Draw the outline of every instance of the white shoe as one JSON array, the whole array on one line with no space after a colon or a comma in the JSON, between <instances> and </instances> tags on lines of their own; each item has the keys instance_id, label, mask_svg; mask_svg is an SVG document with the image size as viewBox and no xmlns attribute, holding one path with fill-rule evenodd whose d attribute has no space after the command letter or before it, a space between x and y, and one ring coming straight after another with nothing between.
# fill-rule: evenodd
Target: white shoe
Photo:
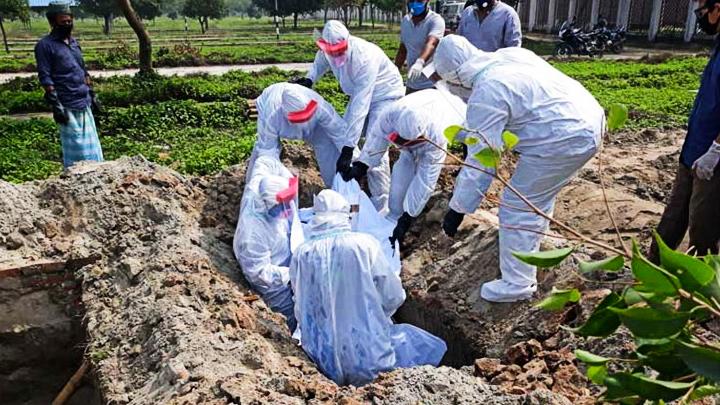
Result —
<instances>
[{"instance_id":1,"label":"white shoe","mask_svg":"<svg viewBox=\"0 0 720 405\"><path fill-rule=\"evenodd\" d=\"M509 283L501 279L497 279L483 284L481 288L481 297L486 300L492 302L515 302L530 299L535 291L537 290L537 285L533 284L528 286L522 286Z\"/></svg>"}]
</instances>

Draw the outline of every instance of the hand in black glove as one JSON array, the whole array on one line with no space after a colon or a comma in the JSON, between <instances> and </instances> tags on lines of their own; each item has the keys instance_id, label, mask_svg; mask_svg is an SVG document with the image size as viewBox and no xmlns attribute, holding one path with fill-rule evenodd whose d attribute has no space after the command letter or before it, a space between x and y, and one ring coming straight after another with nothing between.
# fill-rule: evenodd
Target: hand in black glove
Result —
<instances>
[{"instance_id":1,"label":"hand in black glove","mask_svg":"<svg viewBox=\"0 0 720 405\"><path fill-rule=\"evenodd\" d=\"M310 79L306 77L297 77L289 79L289 83L291 83L298 84L308 88L312 89L313 85L313 81Z\"/></svg>"},{"instance_id":2,"label":"hand in black glove","mask_svg":"<svg viewBox=\"0 0 720 405\"><path fill-rule=\"evenodd\" d=\"M404 212L397 222L396 226L393 231L392 235L389 239L392 246L394 247L396 239L402 244L406 233L409 229L413 221L415 219L406 212Z\"/></svg>"},{"instance_id":3,"label":"hand in black glove","mask_svg":"<svg viewBox=\"0 0 720 405\"><path fill-rule=\"evenodd\" d=\"M344 179L351 168L351 165L354 148L349 146L344 146L338 159L336 163L336 172L341 173Z\"/></svg>"},{"instance_id":4,"label":"hand in black glove","mask_svg":"<svg viewBox=\"0 0 720 405\"><path fill-rule=\"evenodd\" d=\"M341 172L341 177L342 175L343 180L347 182L353 179L359 181L367 175L368 167L365 163L358 161L353 162L349 170L345 172Z\"/></svg>"},{"instance_id":5,"label":"hand in black glove","mask_svg":"<svg viewBox=\"0 0 720 405\"><path fill-rule=\"evenodd\" d=\"M96 113L101 113L105 110L104 109L97 95L94 91L94 90L90 89L91 103L91 107L93 112Z\"/></svg>"},{"instance_id":6,"label":"hand in black glove","mask_svg":"<svg viewBox=\"0 0 720 405\"><path fill-rule=\"evenodd\" d=\"M454 237L460 224L461 224L464 218L464 214L456 212L452 209L449 209L444 218L443 222L442 227L446 235L450 237Z\"/></svg>"},{"instance_id":7,"label":"hand in black glove","mask_svg":"<svg viewBox=\"0 0 720 405\"><path fill-rule=\"evenodd\" d=\"M69 121L69 113L65 108L60 102L56 91L49 91L45 93L44 98L48 104L52 107L53 113L53 117L56 123L63 125L66 125Z\"/></svg>"},{"instance_id":8,"label":"hand in black glove","mask_svg":"<svg viewBox=\"0 0 720 405\"><path fill-rule=\"evenodd\" d=\"M468 146L464 143L461 144L462 150L462 157L463 161L467 158L468 154Z\"/></svg>"}]
</instances>

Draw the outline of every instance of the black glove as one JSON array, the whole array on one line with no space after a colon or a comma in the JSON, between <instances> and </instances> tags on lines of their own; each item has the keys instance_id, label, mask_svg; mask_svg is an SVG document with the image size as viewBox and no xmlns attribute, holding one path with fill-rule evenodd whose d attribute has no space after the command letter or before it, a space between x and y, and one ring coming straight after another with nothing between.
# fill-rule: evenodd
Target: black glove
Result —
<instances>
[{"instance_id":1,"label":"black glove","mask_svg":"<svg viewBox=\"0 0 720 405\"><path fill-rule=\"evenodd\" d=\"M341 172L341 177L342 175L343 180L347 182L353 179L359 181L367 175L368 167L365 163L358 161L352 163L350 169L345 172Z\"/></svg>"},{"instance_id":2,"label":"black glove","mask_svg":"<svg viewBox=\"0 0 720 405\"><path fill-rule=\"evenodd\" d=\"M45 92L44 98L48 104L52 107L53 113L53 117L56 123L63 125L66 125L69 121L69 114L65 107L60 103L56 90L51 92Z\"/></svg>"},{"instance_id":3,"label":"black glove","mask_svg":"<svg viewBox=\"0 0 720 405\"><path fill-rule=\"evenodd\" d=\"M442 228L447 236L454 237L457 232L457 230L464 218L464 214L457 212L450 208L443 220Z\"/></svg>"},{"instance_id":4,"label":"black glove","mask_svg":"<svg viewBox=\"0 0 720 405\"><path fill-rule=\"evenodd\" d=\"M308 88L312 89L313 85L313 81L310 79L306 77L294 77L289 80L289 83L292 83L301 85Z\"/></svg>"},{"instance_id":5,"label":"black glove","mask_svg":"<svg viewBox=\"0 0 720 405\"><path fill-rule=\"evenodd\" d=\"M468 146L464 143L461 144L462 150L462 157L463 161L465 161L468 155Z\"/></svg>"},{"instance_id":6,"label":"black glove","mask_svg":"<svg viewBox=\"0 0 720 405\"><path fill-rule=\"evenodd\" d=\"M91 107L93 112L96 113L101 113L105 110L104 109L97 95L94 91L91 88L89 93L91 97Z\"/></svg>"},{"instance_id":7,"label":"black glove","mask_svg":"<svg viewBox=\"0 0 720 405\"><path fill-rule=\"evenodd\" d=\"M393 231L392 235L389 239L392 246L394 246L397 239L402 244L404 237L406 233L409 229L413 221L415 219L406 212L404 212L397 222L396 226Z\"/></svg>"},{"instance_id":8,"label":"black glove","mask_svg":"<svg viewBox=\"0 0 720 405\"><path fill-rule=\"evenodd\" d=\"M351 168L351 165L354 148L348 146L344 146L338 159L336 163L336 172L341 173L344 179Z\"/></svg>"}]
</instances>

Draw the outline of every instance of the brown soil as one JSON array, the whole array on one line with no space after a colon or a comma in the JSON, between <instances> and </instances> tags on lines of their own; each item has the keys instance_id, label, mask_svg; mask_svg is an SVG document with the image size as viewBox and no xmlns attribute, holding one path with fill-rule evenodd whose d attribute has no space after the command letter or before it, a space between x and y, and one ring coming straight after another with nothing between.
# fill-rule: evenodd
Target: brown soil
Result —
<instances>
[{"instance_id":1,"label":"brown soil","mask_svg":"<svg viewBox=\"0 0 720 405\"><path fill-rule=\"evenodd\" d=\"M583 247L564 266L540 274L539 298L554 285L576 284L589 291L582 303L556 314L538 310L529 303L491 305L479 299L479 285L497 276L497 229L492 210L480 210L464 223L456 239L445 238L439 227L452 183L451 170L443 174L441 188L409 235L402 275L409 297L395 318L426 328L447 340L449 350L443 362L447 367L423 367L392 371L366 387L338 387L322 375L290 338L281 316L271 312L251 291L240 274L231 247L245 172L238 166L211 177L188 178L138 157L93 165L80 165L51 180L14 185L0 182L0 309L16 313L0 324L0 361L14 355L14 367L0 367L0 390L9 403L45 403L31 390L7 390L18 382L18 369L39 369L33 381L45 381L46 396L57 391L80 364L80 354L68 355L73 346L92 360L92 370L78 395L97 396L99 403L281 403L485 403L500 404L585 402L595 394L567 354L570 349L591 345L601 353L625 351L629 342L621 336L601 344L583 341L558 328L563 324L572 325L585 317L600 297L599 285L583 285L573 274L574 260L603 254ZM610 141L606 149L608 196L626 237L645 237L662 210L658 201L632 189L626 175L662 190L674 163L662 157L672 153L674 143L659 146L658 158L640 162L624 149L648 147L648 142L629 141L616 145ZM602 196L590 166L560 195L555 216L593 236L613 242L612 229L605 213ZM287 165L301 174L302 206L323 187L308 148L286 144ZM34 327L43 337L39 346L57 347L51 355L68 354L63 363L16 350ZM20 288L34 275L27 269L44 262L56 263L39 268L43 278L56 275L41 288ZM476 358L503 359L493 370L477 371ZM66 331L62 338L50 337L58 327ZM55 363L63 371L51 373L49 363ZM523 348L536 339L539 350ZM549 239L547 246L563 243Z\"/></svg>"}]
</instances>

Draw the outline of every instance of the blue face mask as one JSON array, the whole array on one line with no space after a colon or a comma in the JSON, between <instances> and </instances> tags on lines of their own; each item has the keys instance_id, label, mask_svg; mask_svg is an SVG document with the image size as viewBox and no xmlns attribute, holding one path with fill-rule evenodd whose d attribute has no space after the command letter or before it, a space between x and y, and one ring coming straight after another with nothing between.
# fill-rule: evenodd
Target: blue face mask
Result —
<instances>
[{"instance_id":1,"label":"blue face mask","mask_svg":"<svg viewBox=\"0 0 720 405\"><path fill-rule=\"evenodd\" d=\"M423 2L411 2L409 3L408 4L408 8L410 12L413 16L417 16L421 15L425 12L426 8L426 4Z\"/></svg>"}]
</instances>

